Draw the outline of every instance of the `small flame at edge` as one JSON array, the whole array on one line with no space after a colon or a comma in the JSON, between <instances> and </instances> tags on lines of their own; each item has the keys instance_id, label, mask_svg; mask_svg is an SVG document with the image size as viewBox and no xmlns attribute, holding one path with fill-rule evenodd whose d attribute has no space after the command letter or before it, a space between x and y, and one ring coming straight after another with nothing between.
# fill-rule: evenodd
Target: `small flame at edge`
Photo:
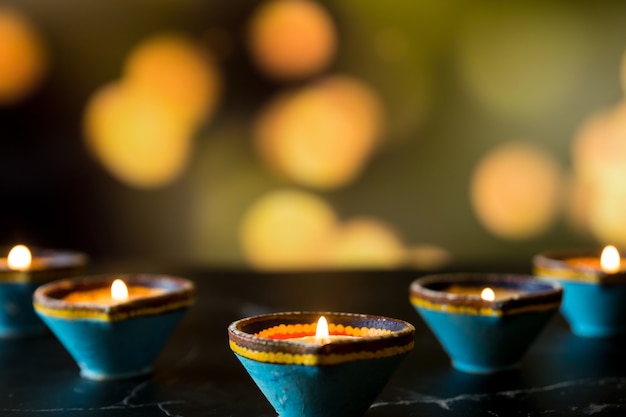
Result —
<instances>
[{"instance_id":1,"label":"small flame at edge","mask_svg":"<svg viewBox=\"0 0 626 417\"><path fill-rule=\"evenodd\" d=\"M125 283L120 279L116 279L111 286L111 296L113 300L118 301L122 301L127 300L129 295L128 293L128 289Z\"/></svg>"},{"instance_id":2,"label":"small flame at edge","mask_svg":"<svg viewBox=\"0 0 626 417\"><path fill-rule=\"evenodd\" d=\"M490 301L494 301L495 299L495 294L493 290L491 288L487 287L483 289L481 293L481 297L483 300Z\"/></svg>"},{"instance_id":3,"label":"small flame at edge","mask_svg":"<svg viewBox=\"0 0 626 417\"><path fill-rule=\"evenodd\" d=\"M26 270L30 267L32 260L32 256L30 250L24 245L19 244L13 247L10 251L7 257L7 264L9 269L22 271Z\"/></svg>"},{"instance_id":4,"label":"small flame at edge","mask_svg":"<svg viewBox=\"0 0 626 417\"><path fill-rule=\"evenodd\" d=\"M602 271L606 273L614 273L618 272L621 268L621 261L619 253L616 247L611 245L607 245L603 250L601 256L600 262Z\"/></svg>"}]
</instances>

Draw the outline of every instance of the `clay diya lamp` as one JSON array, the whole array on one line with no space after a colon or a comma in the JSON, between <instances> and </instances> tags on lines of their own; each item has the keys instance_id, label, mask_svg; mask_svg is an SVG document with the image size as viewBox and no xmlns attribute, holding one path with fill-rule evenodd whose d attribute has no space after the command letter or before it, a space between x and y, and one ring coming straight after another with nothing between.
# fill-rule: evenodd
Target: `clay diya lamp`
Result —
<instances>
[{"instance_id":1,"label":"clay diya lamp","mask_svg":"<svg viewBox=\"0 0 626 417\"><path fill-rule=\"evenodd\" d=\"M559 283L564 289L564 294L561 312L575 335L586 337L611 337L626 334L626 271L623 267L619 254L614 247L609 246L603 250L549 251L538 255L533 258L533 267L535 276L541 279L552 280Z\"/></svg>"},{"instance_id":2,"label":"clay diya lamp","mask_svg":"<svg viewBox=\"0 0 626 417\"><path fill-rule=\"evenodd\" d=\"M7 255L0 257L0 337L4 338L30 336L46 332L47 328L34 312L32 304L32 296L37 287L47 282L57 279L80 275L84 270L88 258L83 254L78 252L37 248L30 249L23 245L16 245L12 249L6 248L1 252Z\"/></svg>"},{"instance_id":3,"label":"clay diya lamp","mask_svg":"<svg viewBox=\"0 0 626 417\"><path fill-rule=\"evenodd\" d=\"M83 377L95 380L129 378L150 373L155 360L173 331L193 301L195 288L192 282L182 278L159 275L140 274L124 275L115 274L95 276L56 281L43 285L36 290L33 299L35 310L75 360Z\"/></svg>"},{"instance_id":4,"label":"clay diya lamp","mask_svg":"<svg viewBox=\"0 0 626 417\"><path fill-rule=\"evenodd\" d=\"M354 417L363 415L383 388L398 365L414 346L414 326L401 320L377 316L345 313L287 312L252 317L233 322L228 328L231 349L276 411L280 417Z\"/></svg>"},{"instance_id":5,"label":"clay diya lamp","mask_svg":"<svg viewBox=\"0 0 626 417\"><path fill-rule=\"evenodd\" d=\"M530 276L473 273L427 275L411 283L409 291L411 303L432 331L450 358L454 369L472 373L491 373L518 367L524 354L559 307L563 291L558 284L535 279Z\"/></svg>"}]
</instances>

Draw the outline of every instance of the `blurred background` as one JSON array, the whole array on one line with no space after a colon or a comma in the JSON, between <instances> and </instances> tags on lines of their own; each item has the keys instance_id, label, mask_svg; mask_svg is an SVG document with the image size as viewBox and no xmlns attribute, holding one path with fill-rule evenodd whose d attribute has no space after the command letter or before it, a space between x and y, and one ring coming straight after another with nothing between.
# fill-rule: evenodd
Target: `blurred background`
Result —
<instances>
[{"instance_id":1,"label":"blurred background","mask_svg":"<svg viewBox=\"0 0 626 417\"><path fill-rule=\"evenodd\" d=\"M158 259L213 266L242 266L264 269L382 268L409 267L432 270L452 262L487 265L491 262L529 262L533 254L547 249L595 246L610 243L626 249L626 105L623 98L626 85L626 2L484 1L241 0L229 2L214 0L55 0L0 1L0 235L3 242L82 250L95 258Z\"/></svg>"}]
</instances>

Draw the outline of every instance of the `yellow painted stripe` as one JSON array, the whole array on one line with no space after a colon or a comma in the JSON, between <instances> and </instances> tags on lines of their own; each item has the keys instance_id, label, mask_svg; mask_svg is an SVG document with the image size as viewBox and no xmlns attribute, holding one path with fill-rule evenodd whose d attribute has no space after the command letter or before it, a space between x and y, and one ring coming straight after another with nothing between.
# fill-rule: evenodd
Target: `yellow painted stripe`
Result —
<instances>
[{"instance_id":1,"label":"yellow painted stripe","mask_svg":"<svg viewBox=\"0 0 626 417\"><path fill-rule=\"evenodd\" d=\"M461 305L457 306L443 303L436 303L416 297L411 297L410 300L414 306L436 311L444 312L452 314L463 314L489 316L502 316L502 310L489 308L482 308L466 306Z\"/></svg>"},{"instance_id":2,"label":"yellow painted stripe","mask_svg":"<svg viewBox=\"0 0 626 417\"><path fill-rule=\"evenodd\" d=\"M318 355L314 354L294 354L282 352L266 352L253 350L237 345L232 339L229 344L232 351L246 358L260 362L293 365L317 366L318 365L334 365L351 361L379 359L399 355L413 349L414 345L413 341L403 346L396 346L383 349L376 351L366 351L343 354Z\"/></svg>"},{"instance_id":3,"label":"yellow painted stripe","mask_svg":"<svg viewBox=\"0 0 626 417\"><path fill-rule=\"evenodd\" d=\"M538 305L528 305L509 309L504 312L500 309L485 308L481 308L465 306L454 306L447 304L430 302L430 301L415 297L411 297L410 300L414 306L424 308L430 310L454 314L460 314L475 315L500 317L505 314L516 314L535 311L547 311L559 308L560 306L560 301Z\"/></svg>"},{"instance_id":4,"label":"yellow painted stripe","mask_svg":"<svg viewBox=\"0 0 626 417\"><path fill-rule=\"evenodd\" d=\"M193 300L190 299L177 302L158 307L149 307L125 312L109 313L98 311L83 309L54 309L35 303L34 308L44 315L59 318L70 320L77 319L84 319L111 322L123 320L134 317L141 316L154 315L171 311L186 307L192 304Z\"/></svg>"},{"instance_id":5,"label":"yellow painted stripe","mask_svg":"<svg viewBox=\"0 0 626 417\"><path fill-rule=\"evenodd\" d=\"M560 269L556 270L538 267L535 267L533 271L534 275L543 279L562 280L566 280L582 282L595 283L600 282L611 276L591 271L587 272L567 269Z\"/></svg>"}]
</instances>

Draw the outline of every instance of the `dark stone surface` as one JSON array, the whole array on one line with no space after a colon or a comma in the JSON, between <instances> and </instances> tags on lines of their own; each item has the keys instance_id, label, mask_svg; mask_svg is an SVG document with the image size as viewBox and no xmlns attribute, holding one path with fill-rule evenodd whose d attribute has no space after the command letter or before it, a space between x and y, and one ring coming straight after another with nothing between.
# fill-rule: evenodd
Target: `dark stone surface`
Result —
<instances>
[{"instance_id":1,"label":"dark stone surface","mask_svg":"<svg viewBox=\"0 0 626 417\"><path fill-rule=\"evenodd\" d=\"M626 414L626 339L586 339L573 336L560 316L555 317L526 355L521 369L488 376L465 374L451 369L447 357L408 301L408 285L421 274L407 271L286 274L256 274L245 272L192 272L168 271L194 280L199 288L197 301L162 352L150 377L131 380L96 382L82 379L74 362L52 335L26 339L0 340L0 416L185 416L272 417L275 413L229 349L226 328L233 321L243 317L277 311L312 310L340 311L384 315L407 320L416 326L416 347L367 413L365 417L436 416L566 416L583 415L606 416Z\"/></svg>"}]
</instances>

